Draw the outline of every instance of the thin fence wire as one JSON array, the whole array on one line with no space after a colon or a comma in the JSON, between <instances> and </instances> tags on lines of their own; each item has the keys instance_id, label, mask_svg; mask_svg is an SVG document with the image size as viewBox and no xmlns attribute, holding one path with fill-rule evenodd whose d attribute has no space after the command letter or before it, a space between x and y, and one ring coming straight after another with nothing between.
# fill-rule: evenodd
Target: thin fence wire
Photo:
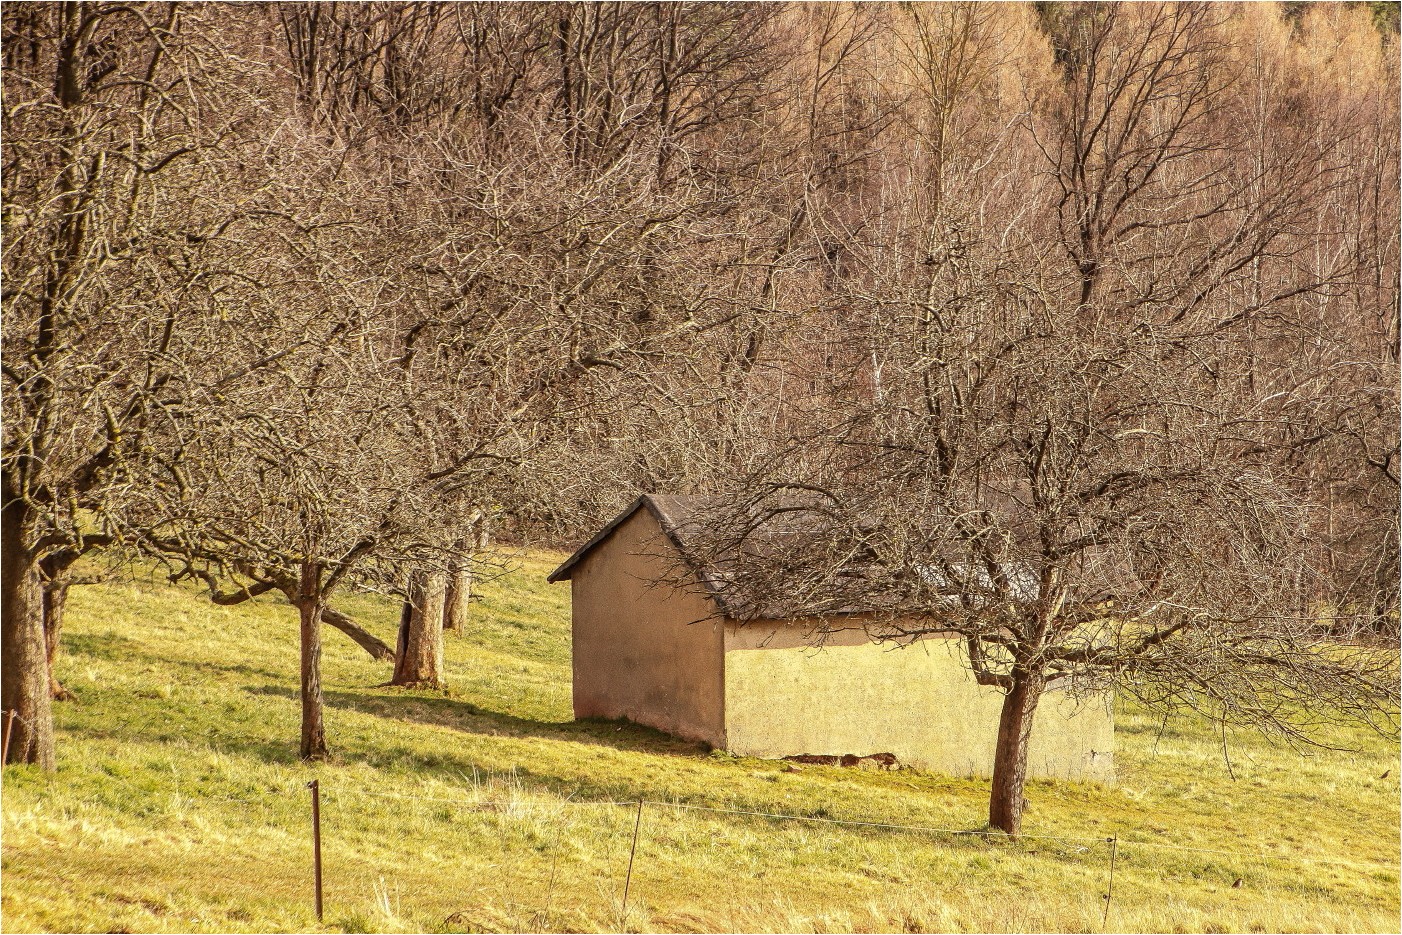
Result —
<instances>
[{"instance_id":1,"label":"thin fence wire","mask_svg":"<svg viewBox=\"0 0 1402 935\"><path fill-rule=\"evenodd\" d=\"M594 799L542 796L539 791L516 784L498 785L495 776L456 795L420 795L337 784L323 790L323 805L363 798L401 801L411 816L414 802L436 805L436 812L421 811L425 822L442 822L450 807L473 817L462 825L464 846L501 834L494 856L480 867L497 867L496 878L470 883L464 899L473 893L484 898L499 889L496 906L518 919L510 924L519 929L550 924L561 862L569 864L568 850L560 841L570 833L563 820L550 832L548 874L526 872L542 904L527 904L511 894L524 880L510 875L516 855L543 848L524 839L508 841L515 826L530 834L528 823L574 811L639 809L637 815L620 812L629 827L609 828L607 846L594 859L599 891L588 911L601 921L616 913L621 929L645 909L648 878L673 859L660 851L646 825L691 814L852 829L865 832L941 836L957 841L1016 844L998 831L796 813L640 797ZM398 916L401 904L413 909L443 904L443 894L422 883L388 877L373 852L385 843L368 839L354 825L354 809L335 808L324 832L332 852L327 870L328 912L350 911L349 901L373 901L387 917ZM1017 839L1068 844L1079 860L1124 858L1127 852L1139 849L1179 852L1238 861L1267 861L1308 865L1332 865L1356 872L1399 872L1398 863L1331 856L1257 852L1124 838L1122 830L1106 835L1023 833ZM207 803L258 803L260 823L283 832L287 843L306 836L306 889L311 890L310 804L303 782L291 786L220 795L175 789L171 795L192 807ZM1094 916L1108 919L1114 887L1099 864L1087 865L1087 878L1097 900ZM791 850L793 859L807 846L781 836L764 846ZM136 793L151 794L121 777L110 777ZM44 849L31 846L6 852L33 855ZM636 857L636 866L625 872L622 861ZM283 879L275 889L286 894L289 880ZM249 888L232 882L231 893ZM371 853L357 853L369 841ZM635 898L628 902L629 882ZM738 828L743 822L719 826Z\"/></svg>"},{"instance_id":2,"label":"thin fence wire","mask_svg":"<svg viewBox=\"0 0 1402 935\"><path fill-rule=\"evenodd\" d=\"M553 807L636 808L640 801L644 806L789 821L875 829L906 833L937 834L1002 842L1012 840L1001 832L989 829L965 829L786 813L642 798L608 799L578 799L567 797L549 802ZM1344 867L1402 871L1402 864L1379 861L1360 861L1347 858L1243 851L1125 838L1122 830L1114 833L1121 847L1151 848L1246 859L1274 860L1291 863L1331 864ZM323 796L332 799L350 796L358 796L455 805L470 811L482 811L486 805L464 796L430 796L376 791L353 787L324 789ZM200 802L260 802L269 799L306 798L305 783L298 782L295 788L263 790L232 795L209 795L173 790L172 794L196 804ZM1019 832L1017 839L1044 840L1072 843L1108 844L1112 835L1067 835ZM107 778L144 795L150 792L118 776Z\"/></svg>"},{"instance_id":3,"label":"thin fence wire","mask_svg":"<svg viewBox=\"0 0 1402 935\"><path fill-rule=\"evenodd\" d=\"M772 812L660 800L631 798L599 800L560 799L554 804L573 807L635 807L641 802L644 806L763 818L772 820L805 822L896 831L910 833L938 834L995 841L1014 840L1001 832L988 829L964 829ZM1155 841L1145 841L1122 837L1123 830L1111 835L1062 835L1020 832L1015 839L1047 840L1074 843L1108 844L1113 835L1121 847L1153 848L1249 859L1276 860L1295 863L1323 863L1348 867L1398 871L1402 865L1377 861L1360 861L1336 857L1313 857L1294 854L1279 854L1210 848ZM461 805L474 810L482 806L465 798L421 796L353 789L335 794L368 796Z\"/></svg>"}]
</instances>

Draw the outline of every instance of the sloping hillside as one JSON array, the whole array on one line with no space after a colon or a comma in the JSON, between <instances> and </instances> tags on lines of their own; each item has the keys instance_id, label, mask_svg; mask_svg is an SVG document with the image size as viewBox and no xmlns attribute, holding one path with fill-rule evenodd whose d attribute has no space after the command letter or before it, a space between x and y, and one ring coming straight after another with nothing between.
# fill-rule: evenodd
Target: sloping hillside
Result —
<instances>
[{"instance_id":1,"label":"sloping hillside","mask_svg":"<svg viewBox=\"0 0 1402 935\"><path fill-rule=\"evenodd\" d=\"M543 930L936 931L941 930L1396 931L1399 919L1397 746L1363 734L1335 738L1358 752L1284 750L1247 734L1227 736L1231 772L1222 757L1223 739L1206 727L1120 710L1118 786L1033 782L1026 838L1016 845L929 829L977 830L986 816L986 783L909 772L874 772L730 758L630 725L570 721L568 589L542 583L554 555L533 555L484 588L471 634L449 640L451 690L442 694L382 688L389 672L336 632L328 632L325 665L333 762L308 768L297 761L296 626L292 610L273 601L226 609L157 580L74 589L61 676L81 700L57 706L61 764L52 778L22 767L5 770L2 921L6 931L319 931L312 907L309 778L321 780L325 827L326 931L539 931ZM397 609L381 598L355 597L341 606L388 639ZM1104 918L1112 836L1118 839L1111 906ZM624 917L622 899L635 825L640 828ZM764 817L753 812L872 823L863 825Z\"/></svg>"}]
</instances>

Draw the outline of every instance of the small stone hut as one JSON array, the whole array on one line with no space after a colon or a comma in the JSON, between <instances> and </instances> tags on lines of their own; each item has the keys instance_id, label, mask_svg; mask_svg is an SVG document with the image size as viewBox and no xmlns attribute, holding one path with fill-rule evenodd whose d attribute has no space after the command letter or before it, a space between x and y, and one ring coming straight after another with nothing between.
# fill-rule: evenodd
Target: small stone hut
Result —
<instances>
[{"instance_id":1,"label":"small stone hut","mask_svg":"<svg viewBox=\"0 0 1402 935\"><path fill-rule=\"evenodd\" d=\"M826 636L820 648L811 643L815 620L733 618L722 595L698 580L683 586L689 559L687 524L695 502L692 498L644 494L549 575L549 582L572 582L573 700L576 718L623 718L741 755L764 757L893 754L902 764L958 776L990 775L1002 697L996 689L978 685L962 660L959 639L932 634L903 646L871 640L858 619ZM1053 689L1039 705L1028 765L1030 775L1109 780L1112 776L1113 720L1107 697L1076 700Z\"/></svg>"}]
</instances>

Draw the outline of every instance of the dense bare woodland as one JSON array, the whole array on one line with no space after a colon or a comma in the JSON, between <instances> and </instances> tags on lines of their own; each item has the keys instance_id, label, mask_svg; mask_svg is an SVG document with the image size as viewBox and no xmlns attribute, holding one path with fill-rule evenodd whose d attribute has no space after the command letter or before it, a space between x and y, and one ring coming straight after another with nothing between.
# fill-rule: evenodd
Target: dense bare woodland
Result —
<instances>
[{"instance_id":1,"label":"dense bare woodland","mask_svg":"<svg viewBox=\"0 0 1402 935\"><path fill-rule=\"evenodd\" d=\"M979 679L1007 691L991 824L1017 831L1030 716L1048 685L1105 686L1302 736L1334 716L1376 718L1396 679L1359 638L1397 633L1399 123L1396 8L1383 4L164 4L12 4L4 11L4 708L18 712L10 760L53 764L50 675L67 587L142 554L229 603L278 590L302 615L304 757L325 755L318 664L323 620L381 656L393 652L330 605L339 589L368 587L411 596L393 679L406 685L438 682L444 609L457 622L474 563L490 562L489 537L576 542L642 490L713 495L716 580L806 582L776 598L818 615L860 605L897 628L959 632Z\"/></svg>"}]
</instances>

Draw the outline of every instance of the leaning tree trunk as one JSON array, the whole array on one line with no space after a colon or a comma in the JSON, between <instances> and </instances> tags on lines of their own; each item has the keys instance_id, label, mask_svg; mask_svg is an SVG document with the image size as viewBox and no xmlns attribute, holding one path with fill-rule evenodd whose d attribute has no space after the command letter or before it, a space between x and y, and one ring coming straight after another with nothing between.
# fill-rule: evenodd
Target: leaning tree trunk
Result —
<instances>
[{"instance_id":1,"label":"leaning tree trunk","mask_svg":"<svg viewBox=\"0 0 1402 935\"><path fill-rule=\"evenodd\" d=\"M328 606L323 608L322 617L324 623L339 630L348 636L377 661L393 661L396 653L384 642L357 624L353 618Z\"/></svg>"},{"instance_id":2,"label":"leaning tree trunk","mask_svg":"<svg viewBox=\"0 0 1402 935\"><path fill-rule=\"evenodd\" d=\"M1026 779L1028 752L1035 712L1045 687L1044 681L1038 676L1023 672L1014 674L1014 685L1003 700L993 770L989 819L990 826L1013 836L1019 835L1025 803L1024 788Z\"/></svg>"},{"instance_id":3,"label":"leaning tree trunk","mask_svg":"<svg viewBox=\"0 0 1402 935\"><path fill-rule=\"evenodd\" d=\"M61 636L69 584L50 581L42 588L42 606L44 634L46 643L46 663L51 697L56 700L71 700L75 697L58 680L56 674L56 666L61 644Z\"/></svg>"},{"instance_id":4,"label":"leaning tree trunk","mask_svg":"<svg viewBox=\"0 0 1402 935\"><path fill-rule=\"evenodd\" d=\"M10 743L6 753L6 763L33 763L48 771L55 766L54 735L42 606L42 588L36 562L28 543L31 524L27 509L20 498L12 498L3 506L0 537L0 705L3 709L0 730L10 721Z\"/></svg>"},{"instance_id":5,"label":"leaning tree trunk","mask_svg":"<svg viewBox=\"0 0 1402 935\"><path fill-rule=\"evenodd\" d=\"M300 756L305 760L325 759L328 754L325 735L321 678L321 620L324 608L321 587L322 568L319 564L308 562L302 565L298 606L300 622L301 664L301 696L302 714Z\"/></svg>"},{"instance_id":6,"label":"leaning tree trunk","mask_svg":"<svg viewBox=\"0 0 1402 935\"><path fill-rule=\"evenodd\" d=\"M443 684L444 643L443 638L443 614L446 586L445 576L439 572L416 572L411 577L408 606L402 622L395 669L391 685L442 688Z\"/></svg>"},{"instance_id":7,"label":"leaning tree trunk","mask_svg":"<svg viewBox=\"0 0 1402 935\"><path fill-rule=\"evenodd\" d=\"M449 569L444 606L444 630L462 634L466 629L468 619L472 582L471 557L467 556L455 560Z\"/></svg>"}]
</instances>

